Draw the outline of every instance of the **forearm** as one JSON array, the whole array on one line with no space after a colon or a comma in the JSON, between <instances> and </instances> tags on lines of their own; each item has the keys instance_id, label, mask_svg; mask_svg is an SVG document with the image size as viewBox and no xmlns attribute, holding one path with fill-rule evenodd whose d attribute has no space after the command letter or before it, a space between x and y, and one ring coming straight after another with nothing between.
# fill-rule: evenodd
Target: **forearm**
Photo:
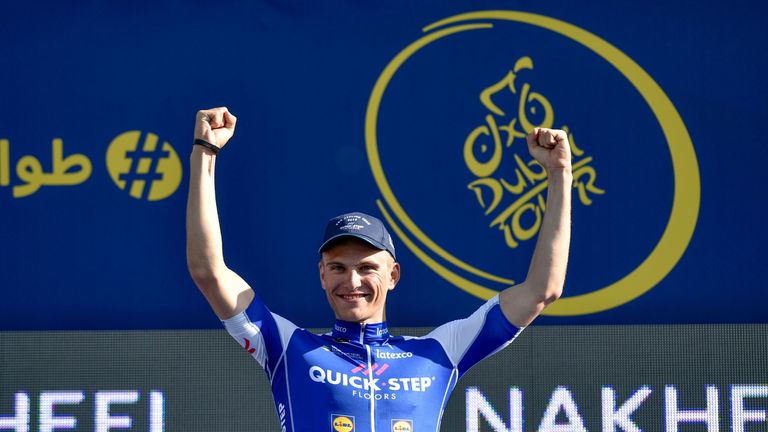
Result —
<instances>
[{"instance_id":1,"label":"forearm","mask_svg":"<svg viewBox=\"0 0 768 432\"><path fill-rule=\"evenodd\" d=\"M216 204L214 181L214 174L216 157L211 151L199 146L194 146L190 159L190 179L186 218L187 246L187 261L190 273L196 282L214 278L225 269L223 257L222 241Z\"/></svg>"},{"instance_id":2,"label":"forearm","mask_svg":"<svg viewBox=\"0 0 768 432\"><path fill-rule=\"evenodd\" d=\"M568 260L570 237L571 188L572 178L570 167L548 171L548 185L546 206L536 245L529 268L526 280L520 284L506 289L500 293L499 300L503 313L512 324L518 327L526 327L550 304L559 298L562 293Z\"/></svg>"},{"instance_id":3,"label":"forearm","mask_svg":"<svg viewBox=\"0 0 768 432\"><path fill-rule=\"evenodd\" d=\"M571 197L572 175L570 167L551 170L548 174L548 185L546 207L543 220L525 283L529 290L546 305L557 299L562 293L568 260L571 230Z\"/></svg>"}]
</instances>

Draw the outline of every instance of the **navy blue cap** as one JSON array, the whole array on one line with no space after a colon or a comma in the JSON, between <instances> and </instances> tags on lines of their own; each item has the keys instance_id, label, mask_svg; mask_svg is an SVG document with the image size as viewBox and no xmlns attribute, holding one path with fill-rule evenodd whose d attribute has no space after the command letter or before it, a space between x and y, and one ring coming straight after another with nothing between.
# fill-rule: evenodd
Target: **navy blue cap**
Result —
<instances>
[{"instance_id":1,"label":"navy blue cap","mask_svg":"<svg viewBox=\"0 0 768 432\"><path fill-rule=\"evenodd\" d=\"M395 258L395 249L390 235L382 222L377 218L361 212L353 212L337 216L329 220L326 226L322 244L319 249L320 254L334 240L344 236L352 236L363 240L380 250L386 250Z\"/></svg>"}]
</instances>

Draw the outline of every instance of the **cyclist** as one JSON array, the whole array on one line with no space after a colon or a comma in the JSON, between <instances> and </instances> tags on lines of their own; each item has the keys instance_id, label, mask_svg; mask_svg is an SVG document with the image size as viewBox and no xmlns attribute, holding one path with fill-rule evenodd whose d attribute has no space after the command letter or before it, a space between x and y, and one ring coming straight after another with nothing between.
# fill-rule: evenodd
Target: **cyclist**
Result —
<instances>
[{"instance_id":1,"label":"cyclist","mask_svg":"<svg viewBox=\"0 0 768 432\"><path fill-rule=\"evenodd\" d=\"M343 214L328 220L320 248L319 278L337 320L330 333L319 335L308 332L269 310L245 281L225 265L214 191L214 170L217 153L233 135L237 119L224 107L198 111L190 167L190 183L187 213L187 261L193 279L229 332L264 369L269 378L282 431L330 430L335 431L438 431L446 403L459 378L474 364L505 347L549 305L561 295L565 277L570 239L571 159L569 142L564 131L535 128L526 138L531 155L547 170L548 178L546 210L526 280L487 301L469 317L443 324L424 337L392 336L387 329L385 305L388 293L395 288L401 276L393 242L382 221L360 212Z\"/></svg>"}]
</instances>

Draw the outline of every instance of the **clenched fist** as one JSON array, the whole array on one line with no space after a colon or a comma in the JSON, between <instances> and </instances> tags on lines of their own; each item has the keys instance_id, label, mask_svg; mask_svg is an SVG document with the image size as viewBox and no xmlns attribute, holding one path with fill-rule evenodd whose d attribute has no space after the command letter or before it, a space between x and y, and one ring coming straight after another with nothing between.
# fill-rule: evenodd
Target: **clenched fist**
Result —
<instances>
[{"instance_id":1,"label":"clenched fist","mask_svg":"<svg viewBox=\"0 0 768 432\"><path fill-rule=\"evenodd\" d=\"M220 148L224 147L228 140L233 136L237 119L234 115L230 113L225 106L216 108L198 111L196 116L195 133L194 137L202 139Z\"/></svg>"},{"instance_id":2,"label":"clenched fist","mask_svg":"<svg viewBox=\"0 0 768 432\"><path fill-rule=\"evenodd\" d=\"M526 138L530 154L548 171L563 168L571 169L571 151L569 142L566 133L562 130L539 128L535 128Z\"/></svg>"}]
</instances>

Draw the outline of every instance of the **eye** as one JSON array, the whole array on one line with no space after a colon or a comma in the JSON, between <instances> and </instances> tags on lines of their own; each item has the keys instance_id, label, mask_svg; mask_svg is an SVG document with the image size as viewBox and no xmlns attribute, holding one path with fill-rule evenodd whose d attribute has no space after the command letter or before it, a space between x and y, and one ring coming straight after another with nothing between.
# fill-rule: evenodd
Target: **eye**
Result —
<instances>
[{"instance_id":1,"label":"eye","mask_svg":"<svg viewBox=\"0 0 768 432\"><path fill-rule=\"evenodd\" d=\"M329 270L332 272L339 273L344 271L344 267L342 265L336 264L330 264L329 266Z\"/></svg>"}]
</instances>

